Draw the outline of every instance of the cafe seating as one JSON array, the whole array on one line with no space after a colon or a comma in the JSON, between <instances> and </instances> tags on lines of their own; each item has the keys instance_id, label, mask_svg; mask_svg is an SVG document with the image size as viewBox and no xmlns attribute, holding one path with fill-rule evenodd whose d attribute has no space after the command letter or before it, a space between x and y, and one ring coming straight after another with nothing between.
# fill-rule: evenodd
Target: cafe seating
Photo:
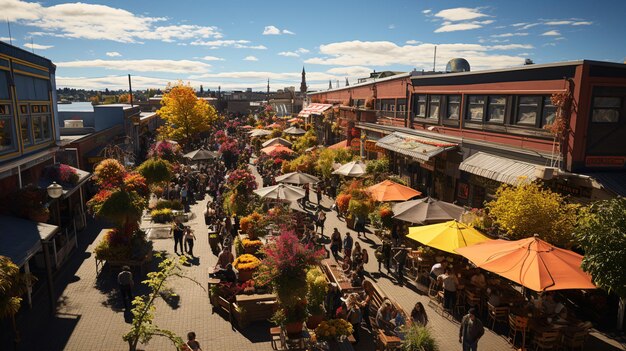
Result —
<instances>
[{"instance_id":1,"label":"cafe seating","mask_svg":"<svg viewBox=\"0 0 626 351\"><path fill-rule=\"evenodd\" d=\"M436 296L438 292L440 289L440 283L435 279L431 277L429 277L430 281L428 292L429 297Z\"/></svg>"},{"instance_id":2,"label":"cafe seating","mask_svg":"<svg viewBox=\"0 0 626 351\"><path fill-rule=\"evenodd\" d=\"M507 307L496 307L492 305L488 301L487 305L488 309L488 316L491 321L492 319L492 324L491 329L493 330L496 322L501 322L506 323L508 319L509 312L509 308Z\"/></svg>"},{"instance_id":3,"label":"cafe seating","mask_svg":"<svg viewBox=\"0 0 626 351\"><path fill-rule=\"evenodd\" d=\"M509 323L509 338L513 346L515 346L516 337L518 333L521 333L522 339L522 349L525 344L526 337L526 333L528 329L528 318L517 316L510 313L508 317Z\"/></svg>"},{"instance_id":4,"label":"cafe seating","mask_svg":"<svg viewBox=\"0 0 626 351\"><path fill-rule=\"evenodd\" d=\"M270 330L271 342L271 346L273 350L279 350L279 344L281 349L285 348L284 347L281 337L281 328L279 327L271 327Z\"/></svg>"},{"instance_id":5,"label":"cafe seating","mask_svg":"<svg viewBox=\"0 0 626 351\"><path fill-rule=\"evenodd\" d=\"M557 348L560 334L558 330L548 330L550 331L545 331L537 333L533 338L533 343L535 346L535 351L542 350L552 350Z\"/></svg>"},{"instance_id":6,"label":"cafe seating","mask_svg":"<svg viewBox=\"0 0 626 351\"><path fill-rule=\"evenodd\" d=\"M479 312L477 313L482 313L482 301L481 297L469 289L465 289L464 291L465 291L466 304L470 306L470 307L474 307Z\"/></svg>"},{"instance_id":7,"label":"cafe seating","mask_svg":"<svg viewBox=\"0 0 626 351\"><path fill-rule=\"evenodd\" d=\"M584 350L584 345L589 332L586 330L580 330L571 334L565 333L563 336L563 346L567 348L567 350Z\"/></svg>"}]
</instances>

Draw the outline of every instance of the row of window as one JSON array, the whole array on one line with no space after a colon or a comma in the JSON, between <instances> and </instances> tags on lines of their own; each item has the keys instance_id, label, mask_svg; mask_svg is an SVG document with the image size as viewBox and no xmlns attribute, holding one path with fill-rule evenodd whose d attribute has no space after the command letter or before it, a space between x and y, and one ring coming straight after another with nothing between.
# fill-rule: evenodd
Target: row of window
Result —
<instances>
[{"instance_id":1,"label":"row of window","mask_svg":"<svg viewBox=\"0 0 626 351\"><path fill-rule=\"evenodd\" d=\"M40 113L20 114L19 123L23 146L28 147L47 141L52 140L52 118L49 112L49 106L44 104L45 108L44 110L40 104L38 108L34 108L35 105L27 106L33 111L41 111ZM15 137L14 118L11 113L11 105L7 104L0 104L0 154L9 152L15 150L17 146Z\"/></svg>"}]
</instances>

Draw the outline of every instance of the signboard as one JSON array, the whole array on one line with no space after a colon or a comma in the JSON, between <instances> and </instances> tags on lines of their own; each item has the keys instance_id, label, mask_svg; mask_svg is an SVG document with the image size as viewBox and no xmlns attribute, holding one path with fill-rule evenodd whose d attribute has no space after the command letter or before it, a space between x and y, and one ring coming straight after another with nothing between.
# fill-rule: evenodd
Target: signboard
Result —
<instances>
[{"instance_id":1,"label":"signboard","mask_svg":"<svg viewBox=\"0 0 626 351\"><path fill-rule=\"evenodd\" d=\"M623 167L626 163L626 157L622 156L587 156L585 159L585 167Z\"/></svg>"},{"instance_id":2,"label":"signboard","mask_svg":"<svg viewBox=\"0 0 626 351\"><path fill-rule=\"evenodd\" d=\"M380 147L376 145L376 141L370 140L365 140L365 144L364 147L366 151L371 152L377 152L381 153L385 152L385 149Z\"/></svg>"}]
</instances>

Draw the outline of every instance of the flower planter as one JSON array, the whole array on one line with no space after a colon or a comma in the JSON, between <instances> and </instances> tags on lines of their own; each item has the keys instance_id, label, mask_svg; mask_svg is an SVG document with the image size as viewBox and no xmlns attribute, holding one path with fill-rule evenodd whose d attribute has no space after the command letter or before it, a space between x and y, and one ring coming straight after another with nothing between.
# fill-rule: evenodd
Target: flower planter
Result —
<instances>
[{"instance_id":1,"label":"flower planter","mask_svg":"<svg viewBox=\"0 0 626 351\"><path fill-rule=\"evenodd\" d=\"M239 275L238 276L239 282L244 282L249 280L253 278L252 277L254 272L253 270L247 270L245 271L239 271Z\"/></svg>"},{"instance_id":2,"label":"flower planter","mask_svg":"<svg viewBox=\"0 0 626 351\"><path fill-rule=\"evenodd\" d=\"M323 321L325 316L322 314L320 315L312 315L307 319L306 324L308 329L314 329Z\"/></svg>"},{"instance_id":3,"label":"flower planter","mask_svg":"<svg viewBox=\"0 0 626 351\"><path fill-rule=\"evenodd\" d=\"M285 326L286 333L289 335L301 335L303 328L304 322L294 322L290 323L286 323Z\"/></svg>"}]
</instances>

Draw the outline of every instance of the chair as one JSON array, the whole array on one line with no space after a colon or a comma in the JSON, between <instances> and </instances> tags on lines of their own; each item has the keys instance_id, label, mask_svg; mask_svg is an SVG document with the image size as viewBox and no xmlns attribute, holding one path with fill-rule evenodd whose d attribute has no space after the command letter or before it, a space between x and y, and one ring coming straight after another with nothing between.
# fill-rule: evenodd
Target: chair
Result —
<instances>
[{"instance_id":1,"label":"chair","mask_svg":"<svg viewBox=\"0 0 626 351\"><path fill-rule=\"evenodd\" d=\"M557 348L560 334L558 330L552 330L548 331L537 333L533 339L533 343L535 346L535 351L542 350L552 350Z\"/></svg>"},{"instance_id":2,"label":"chair","mask_svg":"<svg viewBox=\"0 0 626 351\"><path fill-rule=\"evenodd\" d=\"M528 318L513 315L509 313L508 317L509 323L509 334L508 336L511 342L514 347L516 339L518 333L522 333L522 349L524 348L525 344L526 337L526 333L528 328Z\"/></svg>"},{"instance_id":3,"label":"chair","mask_svg":"<svg viewBox=\"0 0 626 351\"><path fill-rule=\"evenodd\" d=\"M466 310L465 300L464 298L464 294L461 294L459 290L457 293L457 297L456 302L454 308L454 313L458 316L463 316Z\"/></svg>"},{"instance_id":4,"label":"chair","mask_svg":"<svg viewBox=\"0 0 626 351\"><path fill-rule=\"evenodd\" d=\"M429 297L435 296L439 290L439 282L435 279L431 277L429 277L430 281L428 292Z\"/></svg>"},{"instance_id":5,"label":"chair","mask_svg":"<svg viewBox=\"0 0 626 351\"><path fill-rule=\"evenodd\" d=\"M506 323L508 318L509 312L509 308L507 307L496 307L492 305L488 302L487 304L488 310L488 316L492 321L492 325L491 329L494 330L495 324L497 322L502 322Z\"/></svg>"},{"instance_id":6,"label":"chair","mask_svg":"<svg viewBox=\"0 0 626 351\"><path fill-rule=\"evenodd\" d=\"M271 346L273 350L279 350L284 348L281 337L281 328L279 327L271 327L270 330L271 342ZM279 347L280 344L280 349Z\"/></svg>"},{"instance_id":7,"label":"chair","mask_svg":"<svg viewBox=\"0 0 626 351\"><path fill-rule=\"evenodd\" d=\"M569 350L579 349L580 351L584 350L584 345L589 332L587 328L587 330L583 330L577 331L572 334L567 334L567 333L563 335L563 345Z\"/></svg>"},{"instance_id":8,"label":"chair","mask_svg":"<svg viewBox=\"0 0 626 351\"><path fill-rule=\"evenodd\" d=\"M470 290L466 288L465 290L465 294L466 302L470 307L474 307L476 308L478 313L482 314L482 302L481 297L475 294Z\"/></svg>"}]
</instances>

